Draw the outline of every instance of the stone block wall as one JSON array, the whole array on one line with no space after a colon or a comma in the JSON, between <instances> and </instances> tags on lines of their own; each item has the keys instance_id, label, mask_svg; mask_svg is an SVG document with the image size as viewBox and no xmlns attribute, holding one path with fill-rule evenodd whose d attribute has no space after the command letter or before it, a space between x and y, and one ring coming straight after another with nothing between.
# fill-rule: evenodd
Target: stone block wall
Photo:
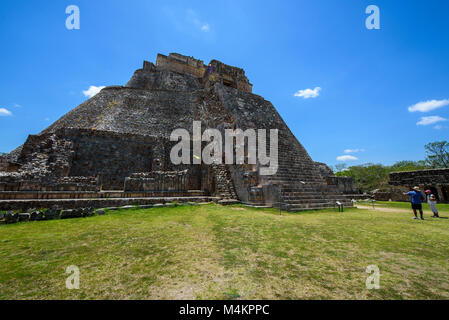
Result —
<instances>
[{"instance_id":1,"label":"stone block wall","mask_svg":"<svg viewBox=\"0 0 449 320\"><path fill-rule=\"evenodd\" d=\"M328 178L327 176L327 181L328 185L335 186L340 193L347 194L355 194L356 192L355 184L354 183L354 179L351 177L341 177L329 176Z\"/></svg>"},{"instance_id":2,"label":"stone block wall","mask_svg":"<svg viewBox=\"0 0 449 320\"><path fill-rule=\"evenodd\" d=\"M37 176L35 177L27 176L10 176L0 176L0 191L40 191L38 192L47 191L99 191L99 186L97 178L93 177L41 177Z\"/></svg>"},{"instance_id":3,"label":"stone block wall","mask_svg":"<svg viewBox=\"0 0 449 320\"><path fill-rule=\"evenodd\" d=\"M408 196L403 195L403 192L408 192L407 188L401 189L396 189L396 188L388 192L382 192L378 191L373 193L373 198L377 201L389 201L406 202L410 201L410 197Z\"/></svg>"},{"instance_id":4,"label":"stone block wall","mask_svg":"<svg viewBox=\"0 0 449 320\"><path fill-rule=\"evenodd\" d=\"M124 190L127 191L187 191L188 181L188 170L181 171L157 171L142 173L135 173L125 179Z\"/></svg>"},{"instance_id":5,"label":"stone block wall","mask_svg":"<svg viewBox=\"0 0 449 320\"><path fill-rule=\"evenodd\" d=\"M389 184L395 186L410 187L417 186L421 187L422 191L430 189L432 193L436 196L438 201L443 202L449 202L449 168L444 168L442 169L418 170L417 171L401 172L390 173L390 179Z\"/></svg>"},{"instance_id":6,"label":"stone block wall","mask_svg":"<svg viewBox=\"0 0 449 320\"><path fill-rule=\"evenodd\" d=\"M4 171L4 172L8 171L8 162L6 156L2 155L0 155L0 171Z\"/></svg>"},{"instance_id":7,"label":"stone block wall","mask_svg":"<svg viewBox=\"0 0 449 320\"><path fill-rule=\"evenodd\" d=\"M158 142L156 138L129 134L119 134L108 132L95 131L87 132L83 130L67 130L64 133L65 138L72 141L74 154L68 176L100 176L103 190L123 190L123 184L126 177L135 172L144 172L152 170L153 150Z\"/></svg>"},{"instance_id":8,"label":"stone block wall","mask_svg":"<svg viewBox=\"0 0 449 320\"><path fill-rule=\"evenodd\" d=\"M398 172L390 173L389 177L390 179L390 185L403 186L428 185L449 185L449 168L444 169L439 169L423 170L404 172Z\"/></svg>"},{"instance_id":9,"label":"stone block wall","mask_svg":"<svg viewBox=\"0 0 449 320\"><path fill-rule=\"evenodd\" d=\"M252 93L252 85L249 81L245 74L244 70L240 68L230 66L222 63L216 60L212 60L204 76L203 82L210 85L217 82L244 92Z\"/></svg>"},{"instance_id":10,"label":"stone block wall","mask_svg":"<svg viewBox=\"0 0 449 320\"><path fill-rule=\"evenodd\" d=\"M162 190L166 187L170 190L200 190L204 187L211 190L208 175L202 178L202 170L200 165L174 165L169 158L172 147L178 142L171 142L164 138L136 134L73 128L65 128L40 135L30 136L22 149L18 158L22 164L17 172L1 172L0 177L0 191L75 191L120 190ZM164 177L162 185L155 188L148 185L154 177L150 177L135 173L152 171L156 172L165 171ZM171 182L172 172L180 172L189 177L183 180L182 187L177 183ZM125 184L126 177L130 177L129 181Z\"/></svg>"},{"instance_id":11,"label":"stone block wall","mask_svg":"<svg viewBox=\"0 0 449 320\"><path fill-rule=\"evenodd\" d=\"M193 75L198 78L202 78L206 69L206 67L203 62L203 61L192 58L194 57L189 57L174 53L170 53L168 57L162 54L158 54L156 62L156 67L162 70L164 69L181 73L185 73Z\"/></svg>"}]
</instances>

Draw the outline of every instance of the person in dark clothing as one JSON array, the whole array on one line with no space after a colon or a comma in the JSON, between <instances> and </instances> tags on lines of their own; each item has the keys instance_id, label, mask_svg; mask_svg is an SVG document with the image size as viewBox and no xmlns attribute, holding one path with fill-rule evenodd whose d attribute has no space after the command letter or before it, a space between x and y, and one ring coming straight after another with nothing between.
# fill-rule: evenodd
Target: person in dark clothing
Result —
<instances>
[{"instance_id":1,"label":"person in dark clothing","mask_svg":"<svg viewBox=\"0 0 449 320\"><path fill-rule=\"evenodd\" d=\"M419 210L421 220L424 220L423 215L422 205L422 201L425 199L422 193L420 192L419 187L414 187L411 191L402 194L410 196L411 205L413 210L414 216L413 220L414 219L418 219L417 214L417 210Z\"/></svg>"}]
</instances>

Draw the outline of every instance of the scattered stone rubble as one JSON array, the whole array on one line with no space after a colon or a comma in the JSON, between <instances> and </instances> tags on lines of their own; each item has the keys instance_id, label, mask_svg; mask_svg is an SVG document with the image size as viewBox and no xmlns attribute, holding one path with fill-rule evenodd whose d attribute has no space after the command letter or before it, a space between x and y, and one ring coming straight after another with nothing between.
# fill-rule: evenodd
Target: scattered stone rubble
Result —
<instances>
[{"instance_id":1,"label":"scattered stone rubble","mask_svg":"<svg viewBox=\"0 0 449 320\"><path fill-rule=\"evenodd\" d=\"M20 222L43 221L61 219L84 218L96 215L104 215L107 211L111 211L131 209L148 209L160 207L172 207L186 205L195 205L198 203L161 203L159 204L149 205L131 206L113 207L97 209L91 207L87 208L67 209L65 210L52 208L43 210L37 210L33 209L29 212L19 213L11 211L5 212L0 212L0 224L11 224Z\"/></svg>"}]
</instances>

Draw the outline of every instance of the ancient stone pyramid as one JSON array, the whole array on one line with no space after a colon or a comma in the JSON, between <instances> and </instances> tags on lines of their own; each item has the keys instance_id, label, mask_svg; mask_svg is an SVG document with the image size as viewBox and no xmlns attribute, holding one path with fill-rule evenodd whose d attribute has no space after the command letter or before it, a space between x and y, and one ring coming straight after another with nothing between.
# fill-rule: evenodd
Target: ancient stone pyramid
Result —
<instances>
[{"instance_id":1,"label":"ancient stone pyramid","mask_svg":"<svg viewBox=\"0 0 449 320\"><path fill-rule=\"evenodd\" d=\"M125 86L110 86L69 112L39 134L29 136L26 142L8 155L0 157L0 200L0 206L11 207L11 200L20 201L24 199L81 199L110 198L123 199L132 198L138 202L154 197L206 197L217 199L232 199L255 205L276 205L281 203L285 209L299 210L334 206L337 200L350 206L346 193L351 193L353 188L352 179L337 178L325 164L314 162L286 125L272 104L252 92L252 85L248 80L243 69L229 66L215 60L206 65L200 60L174 53L167 56L159 54L155 65L145 61L142 69L137 70ZM172 131L182 127L192 133L192 121L201 121L203 128L232 129L279 129L279 168L276 174L271 176L261 176L259 164L173 165L170 160L170 151L175 143L168 140Z\"/></svg>"}]
</instances>

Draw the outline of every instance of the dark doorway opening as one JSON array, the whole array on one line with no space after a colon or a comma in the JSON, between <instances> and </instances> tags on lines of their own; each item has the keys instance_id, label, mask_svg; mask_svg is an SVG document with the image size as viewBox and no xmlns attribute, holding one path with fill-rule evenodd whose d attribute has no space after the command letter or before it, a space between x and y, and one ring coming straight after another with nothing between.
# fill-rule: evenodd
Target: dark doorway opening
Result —
<instances>
[{"instance_id":1,"label":"dark doorway opening","mask_svg":"<svg viewBox=\"0 0 449 320\"><path fill-rule=\"evenodd\" d=\"M237 88L235 84L234 83L234 82L227 80L223 79L223 84L226 86L234 88Z\"/></svg>"}]
</instances>

